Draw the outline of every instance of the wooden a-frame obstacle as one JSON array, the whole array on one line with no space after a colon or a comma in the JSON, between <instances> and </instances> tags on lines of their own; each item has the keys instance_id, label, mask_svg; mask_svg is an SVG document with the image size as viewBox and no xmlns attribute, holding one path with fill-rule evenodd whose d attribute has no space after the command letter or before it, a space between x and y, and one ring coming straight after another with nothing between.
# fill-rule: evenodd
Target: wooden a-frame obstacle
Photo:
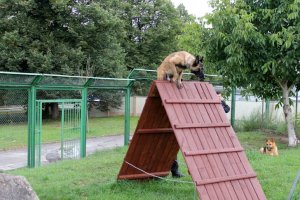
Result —
<instances>
[{"instance_id":1,"label":"wooden a-frame obstacle","mask_svg":"<svg viewBox=\"0 0 300 200\"><path fill-rule=\"evenodd\" d=\"M204 82L183 82L183 88L178 90L175 84L164 81L154 81L149 92L144 108L118 176L118 180L127 179L148 179L152 177L150 174L162 177L167 176L179 150L181 150L190 174L194 182L201 200L247 200L266 199L255 173L251 167L230 123L226 116L215 91L211 84Z\"/></svg>"}]
</instances>

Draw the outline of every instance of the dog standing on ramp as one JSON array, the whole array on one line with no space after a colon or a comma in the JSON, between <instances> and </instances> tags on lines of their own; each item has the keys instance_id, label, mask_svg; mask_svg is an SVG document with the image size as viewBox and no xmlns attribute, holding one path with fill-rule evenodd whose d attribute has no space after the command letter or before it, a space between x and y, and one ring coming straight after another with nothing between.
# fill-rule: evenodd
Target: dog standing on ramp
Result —
<instances>
[{"instance_id":1,"label":"dog standing on ramp","mask_svg":"<svg viewBox=\"0 0 300 200\"><path fill-rule=\"evenodd\" d=\"M188 69L189 69L196 74L196 73L204 78L203 69L203 58L198 56L196 56L196 57L189 53L185 51L178 51L180 52L175 52L171 54L166 57L158 68L157 71L157 80L167 80L173 82L175 82L177 86L179 89L183 87L181 80L182 80L183 70Z\"/></svg>"}]
</instances>

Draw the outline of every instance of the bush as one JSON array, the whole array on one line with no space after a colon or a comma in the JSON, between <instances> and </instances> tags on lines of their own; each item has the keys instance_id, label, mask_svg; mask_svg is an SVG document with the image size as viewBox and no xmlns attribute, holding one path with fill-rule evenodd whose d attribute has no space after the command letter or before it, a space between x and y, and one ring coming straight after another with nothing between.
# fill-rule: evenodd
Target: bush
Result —
<instances>
[{"instance_id":1,"label":"bush","mask_svg":"<svg viewBox=\"0 0 300 200\"><path fill-rule=\"evenodd\" d=\"M285 134L286 132L286 123L274 115L272 111L271 110L270 115L267 119L264 115L263 116L259 110L256 110L251 113L249 117L243 117L242 120L238 121L238 126L237 130L242 131L254 131L259 130L270 131L274 133Z\"/></svg>"},{"instance_id":2,"label":"bush","mask_svg":"<svg viewBox=\"0 0 300 200\"><path fill-rule=\"evenodd\" d=\"M243 131L253 131L261 129L263 126L263 119L261 113L258 111L253 111L248 118L245 117L244 116L240 122L241 123L240 127L242 130Z\"/></svg>"}]
</instances>

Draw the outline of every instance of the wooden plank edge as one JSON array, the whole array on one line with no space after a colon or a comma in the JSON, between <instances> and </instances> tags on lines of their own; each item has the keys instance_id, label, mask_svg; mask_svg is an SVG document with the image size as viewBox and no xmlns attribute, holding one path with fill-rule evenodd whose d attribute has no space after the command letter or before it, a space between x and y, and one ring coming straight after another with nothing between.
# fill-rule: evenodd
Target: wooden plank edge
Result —
<instances>
[{"instance_id":1,"label":"wooden plank edge","mask_svg":"<svg viewBox=\"0 0 300 200\"><path fill-rule=\"evenodd\" d=\"M215 154L224 153L241 152L245 150L241 147L236 147L238 148L232 148L216 149L203 150L193 151L185 151L184 154L186 156L193 156L200 155Z\"/></svg>"},{"instance_id":2,"label":"wooden plank edge","mask_svg":"<svg viewBox=\"0 0 300 200\"><path fill-rule=\"evenodd\" d=\"M164 172L152 172L148 174L140 173L142 174L134 174L124 175L120 175L118 176L118 180L127 180L142 179L153 178L160 177L164 177L169 175L170 171L166 171Z\"/></svg>"},{"instance_id":3,"label":"wooden plank edge","mask_svg":"<svg viewBox=\"0 0 300 200\"><path fill-rule=\"evenodd\" d=\"M221 103L219 99L166 99L164 100L166 104L219 104Z\"/></svg>"},{"instance_id":4,"label":"wooden plank edge","mask_svg":"<svg viewBox=\"0 0 300 200\"><path fill-rule=\"evenodd\" d=\"M149 134L154 133L152 134L161 133L173 133L173 129L171 128L154 128L150 129L139 129L138 128L137 133L142 134Z\"/></svg>"},{"instance_id":5,"label":"wooden plank edge","mask_svg":"<svg viewBox=\"0 0 300 200\"><path fill-rule=\"evenodd\" d=\"M225 127L229 127L232 125L229 123L208 123L204 124L198 123L185 123L183 124L174 124L174 127L177 129L194 128L212 128Z\"/></svg>"},{"instance_id":6,"label":"wooden plank edge","mask_svg":"<svg viewBox=\"0 0 300 200\"><path fill-rule=\"evenodd\" d=\"M198 186L212 184L224 182L231 181L239 180L244 179L255 178L258 176L254 173L248 173L250 174L238 175L225 177L215 178L204 180L202 180L196 181L196 185Z\"/></svg>"}]
</instances>

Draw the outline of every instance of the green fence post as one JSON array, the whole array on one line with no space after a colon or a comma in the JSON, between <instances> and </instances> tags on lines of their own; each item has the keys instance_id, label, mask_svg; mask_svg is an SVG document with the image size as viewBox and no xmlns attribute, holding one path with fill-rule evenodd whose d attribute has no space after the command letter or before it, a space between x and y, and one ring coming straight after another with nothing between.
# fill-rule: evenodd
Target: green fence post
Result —
<instances>
[{"instance_id":1,"label":"green fence post","mask_svg":"<svg viewBox=\"0 0 300 200\"><path fill-rule=\"evenodd\" d=\"M129 144L130 130L130 92L131 86L129 83L129 87L128 85L126 89L125 100L125 120L124 137L124 145L128 145Z\"/></svg>"},{"instance_id":2,"label":"green fence post","mask_svg":"<svg viewBox=\"0 0 300 200\"><path fill-rule=\"evenodd\" d=\"M82 89L82 100L81 107L82 105L81 112L81 122L80 139L80 155L81 157L85 157L86 155L86 135L87 119L86 121L87 115L87 89L86 87Z\"/></svg>"},{"instance_id":3,"label":"green fence post","mask_svg":"<svg viewBox=\"0 0 300 200\"><path fill-rule=\"evenodd\" d=\"M35 86L31 86L30 90L29 88L28 108L28 155L27 164L29 168L34 168L35 166L35 134L36 116L36 104L35 106L36 98L36 88Z\"/></svg>"},{"instance_id":4,"label":"green fence post","mask_svg":"<svg viewBox=\"0 0 300 200\"><path fill-rule=\"evenodd\" d=\"M234 129L235 125L235 113L236 97L236 87L232 87L231 102L231 125Z\"/></svg>"},{"instance_id":5,"label":"green fence post","mask_svg":"<svg viewBox=\"0 0 300 200\"><path fill-rule=\"evenodd\" d=\"M63 150L64 144L64 136L65 120L65 102L62 102L61 105L61 145L60 149L61 147L61 153L60 151L61 157L62 161L64 158L64 152L63 154L64 148Z\"/></svg>"}]
</instances>

